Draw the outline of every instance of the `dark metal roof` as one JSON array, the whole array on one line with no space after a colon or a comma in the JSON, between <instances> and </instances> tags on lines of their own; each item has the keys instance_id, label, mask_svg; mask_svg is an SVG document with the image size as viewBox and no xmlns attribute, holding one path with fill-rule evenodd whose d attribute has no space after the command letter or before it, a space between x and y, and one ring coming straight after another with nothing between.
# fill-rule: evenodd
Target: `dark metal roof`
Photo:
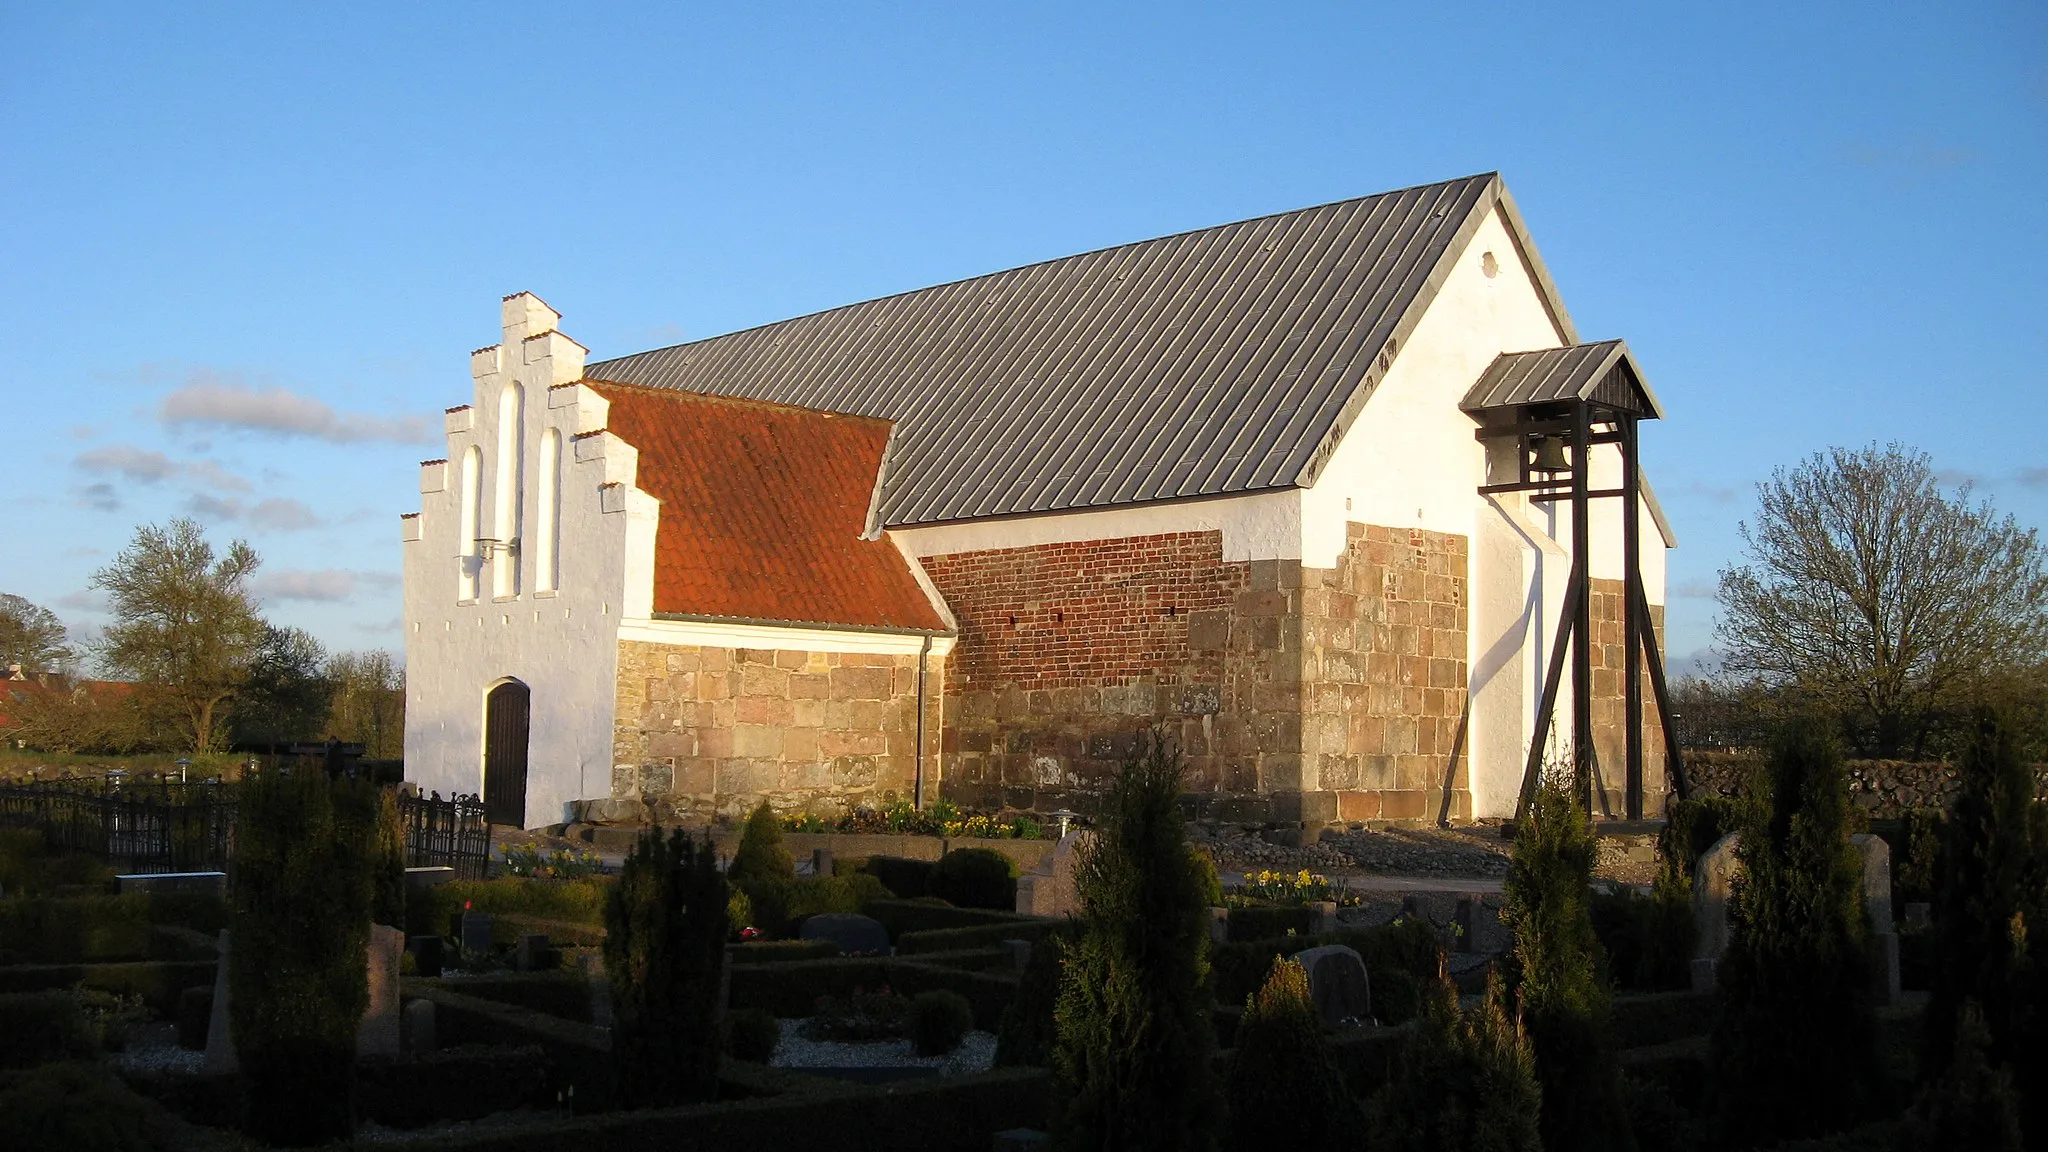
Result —
<instances>
[{"instance_id":1,"label":"dark metal roof","mask_svg":"<svg viewBox=\"0 0 2048 1152\"><path fill-rule=\"evenodd\" d=\"M1496 174L1485 174L1130 244L848 306L717 337L590 364L589 378L752 398L894 420L898 424L881 515L892 526L1233 493L1310 484L1487 210L1498 202L1521 243L1519 222ZM1562 330L1571 328L1531 248L1526 254Z\"/></svg>"},{"instance_id":2,"label":"dark metal roof","mask_svg":"<svg viewBox=\"0 0 2048 1152\"><path fill-rule=\"evenodd\" d=\"M1627 348L1621 339L1550 349L1499 355L1461 401L1461 408L1470 413L1569 400L1590 400L1639 413L1645 418L1662 418L1662 409Z\"/></svg>"}]
</instances>

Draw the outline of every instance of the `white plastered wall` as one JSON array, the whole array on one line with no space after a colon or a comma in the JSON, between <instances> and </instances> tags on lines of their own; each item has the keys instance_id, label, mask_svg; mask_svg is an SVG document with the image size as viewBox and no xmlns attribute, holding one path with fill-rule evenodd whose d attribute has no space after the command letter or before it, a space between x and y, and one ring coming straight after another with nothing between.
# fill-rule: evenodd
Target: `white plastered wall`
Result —
<instances>
[{"instance_id":1,"label":"white plastered wall","mask_svg":"<svg viewBox=\"0 0 2048 1152\"><path fill-rule=\"evenodd\" d=\"M502 302L503 342L472 354L473 404L447 414L448 459L459 464L429 463L421 471L421 514L404 519L405 623L407 654L406 768L408 779L442 794L481 792L485 695L505 679L519 679L532 693L525 822L530 827L564 821L573 799L609 795L618 635L622 618L649 616L657 501L632 487L638 453L604 429L607 404L601 396L580 384L585 349L553 329L559 317L537 298L523 292ZM556 429L562 453L555 548L558 589L536 589L539 552L551 544L536 537L545 470L536 459L545 429ZM457 559L469 549L460 538L459 460L472 445L482 452L480 533L501 541L518 540L517 552L487 546L482 561ZM507 467L498 450L503 389L516 384L525 390L520 444L524 490L501 519L498 480ZM460 598L459 565L481 563L475 599ZM500 567L519 565L516 580L502 581ZM507 582L518 590L503 597L492 593Z\"/></svg>"}]
</instances>

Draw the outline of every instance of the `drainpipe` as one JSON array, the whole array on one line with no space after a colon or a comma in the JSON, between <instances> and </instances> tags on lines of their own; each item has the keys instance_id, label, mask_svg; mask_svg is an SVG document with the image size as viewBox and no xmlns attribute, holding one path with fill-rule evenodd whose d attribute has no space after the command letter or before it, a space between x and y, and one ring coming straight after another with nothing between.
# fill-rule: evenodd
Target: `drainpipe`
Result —
<instances>
[{"instance_id":1,"label":"drainpipe","mask_svg":"<svg viewBox=\"0 0 2048 1152\"><path fill-rule=\"evenodd\" d=\"M916 733L913 807L921 810L924 806L924 749L926 729L926 684L928 655L932 646L932 636L926 635L923 640L918 661L916 693Z\"/></svg>"}]
</instances>

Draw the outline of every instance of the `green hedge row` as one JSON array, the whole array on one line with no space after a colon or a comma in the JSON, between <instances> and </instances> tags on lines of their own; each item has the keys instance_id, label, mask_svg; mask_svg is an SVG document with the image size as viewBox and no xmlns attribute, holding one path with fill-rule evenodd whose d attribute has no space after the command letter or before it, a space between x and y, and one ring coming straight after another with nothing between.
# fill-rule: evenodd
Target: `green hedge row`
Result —
<instances>
[{"instance_id":1,"label":"green hedge row","mask_svg":"<svg viewBox=\"0 0 2048 1152\"><path fill-rule=\"evenodd\" d=\"M957 908L941 901L925 900L876 900L864 905L861 912L883 923L893 942L907 933L989 925L1010 925L1040 922L1042 918L1007 912L983 909Z\"/></svg>"},{"instance_id":2,"label":"green hedge row","mask_svg":"<svg viewBox=\"0 0 2048 1152\"><path fill-rule=\"evenodd\" d=\"M1282 938L1292 935L1306 936L1315 926L1315 912L1304 907L1254 906L1230 909L1228 924L1230 942L1251 942Z\"/></svg>"},{"instance_id":3,"label":"green hedge row","mask_svg":"<svg viewBox=\"0 0 2048 1152\"><path fill-rule=\"evenodd\" d=\"M97 1047L78 999L62 991L0 993L0 1035L6 1038L0 1045L0 1069L24 1068L54 1061L89 1057Z\"/></svg>"},{"instance_id":4,"label":"green hedge row","mask_svg":"<svg viewBox=\"0 0 2048 1152\"><path fill-rule=\"evenodd\" d=\"M527 1009L577 1023L588 1024L592 1021L591 983L579 972L497 973L472 977L418 980L420 988L435 988Z\"/></svg>"},{"instance_id":5,"label":"green hedge row","mask_svg":"<svg viewBox=\"0 0 2048 1152\"><path fill-rule=\"evenodd\" d=\"M994 947L1007 940L1020 939L1037 942L1059 927L1063 921L1043 918L1021 918L1010 922L951 928L908 931L897 937L895 944L898 954L904 955Z\"/></svg>"},{"instance_id":6,"label":"green hedge row","mask_svg":"<svg viewBox=\"0 0 2048 1152\"><path fill-rule=\"evenodd\" d=\"M1438 967L1438 945L1433 929L1418 918L1405 917L1387 925L1365 929L1347 929L1320 935L1305 935L1229 943L1211 949L1210 958L1216 997L1220 1004L1240 1004L1263 984L1275 958L1292 955L1320 945L1345 945L1357 950L1365 963L1376 994L1382 990L1383 974L1401 972L1414 988L1436 978Z\"/></svg>"},{"instance_id":7,"label":"green hedge row","mask_svg":"<svg viewBox=\"0 0 2048 1152\"><path fill-rule=\"evenodd\" d=\"M0 994L26 993L81 986L117 994L140 997L151 1009L163 1015L174 1011L180 994L187 988L214 986L216 963L212 961L146 961L142 962L99 964L22 965L0 968Z\"/></svg>"},{"instance_id":8,"label":"green hedge row","mask_svg":"<svg viewBox=\"0 0 2048 1152\"><path fill-rule=\"evenodd\" d=\"M218 897L189 894L135 894L68 897L34 897L0 900L0 964L87 963L179 958L181 950L169 941L159 942L152 932L153 924L186 928L210 935L225 927L225 906Z\"/></svg>"},{"instance_id":9,"label":"green hedge row","mask_svg":"<svg viewBox=\"0 0 2048 1152\"><path fill-rule=\"evenodd\" d=\"M728 945L727 955L734 965L785 962L799 960L829 959L839 955L839 947L832 940L784 940L754 941Z\"/></svg>"},{"instance_id":10,"label":"green hedge row","mask_svg":"<svg viewBox=\"0 0 2048 1152\"><path fill-rule=\"evenodd\" d=\"M735 1009L758 1008L787 1019L811 1015L820 996L846 996L858 988L871 992L883 987L906 997L925 991L950 990L965 996L974 1010L976 1027L994 1031L1017 988L1016 976L877 957L862 957L736 966L732 969L730 1006Z\"/></svg>"},{"instance_id":11,"label":"green hedge row","mask_svg":"<svg viewBox=\"0 0 2048 1152\"><path fill-rule=\"evenodd\" d=\"M601 927L605 895L613 878L602 877L568 880L505 877L486 881L452 881L408 893L406 912L408 934L446 934L452 917L466 908L499 916L516 916Z\"/></svg>"}]
</instances>

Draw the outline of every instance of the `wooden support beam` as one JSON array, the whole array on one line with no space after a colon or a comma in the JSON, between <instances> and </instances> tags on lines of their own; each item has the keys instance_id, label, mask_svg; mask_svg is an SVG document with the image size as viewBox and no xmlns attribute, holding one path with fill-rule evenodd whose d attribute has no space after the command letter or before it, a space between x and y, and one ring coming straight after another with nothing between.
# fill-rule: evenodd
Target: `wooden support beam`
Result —
<instances>
[{"instance_id":1,"label":"wooden support beam","mask_svg":"<svg viewBox=\"0 0 2048 1152\"><path fill-rule=\"evenodd\" d=\"M1657 645L1654 629L1646 626L1641 633L1649 676L1665 739L1668 769L1677 795L1681 800L1690 798L1690 787L1685 773L1670 705L1663 660ZM1637 593L1639 609L1646 624L1651 618L1646 596L1639 586Z\"/></svg>"},{"instance_id":2,"label":"wooden support beam","mask_svg":"<svg viewBox=\"0 0 2048 1152\"><path fill-rule=\"evenodd\" d=\"M1563 677L1566 653L1578 615L1577 597L1581 594L1582 586L1575 570L1568 578L1567 589L1561 609L1536 715L1536 726L1532 734L1515 817L1516 824L1525 818L1540 777L1544 748L1553 719L1558 689Z\"/></svg>"},{"instance_id":3,"label":"wooden support beam","mask_svg":"<svg viewBox=\"0 0 2048 1152\"><path fill-rule=\"evenodd\" d=\"M1591 598L1589 592L1591 554L1588 491L1590 466L1589 413L1583 400L1574 407L1573 452L1572 556L1577 608L1574 630L1576 637L1573 666L1573 739L1574 781L1582 809L1590 814L1592 781L1591 762L1595 754L1592 736Z\"/></svg>"}]
</instances>

